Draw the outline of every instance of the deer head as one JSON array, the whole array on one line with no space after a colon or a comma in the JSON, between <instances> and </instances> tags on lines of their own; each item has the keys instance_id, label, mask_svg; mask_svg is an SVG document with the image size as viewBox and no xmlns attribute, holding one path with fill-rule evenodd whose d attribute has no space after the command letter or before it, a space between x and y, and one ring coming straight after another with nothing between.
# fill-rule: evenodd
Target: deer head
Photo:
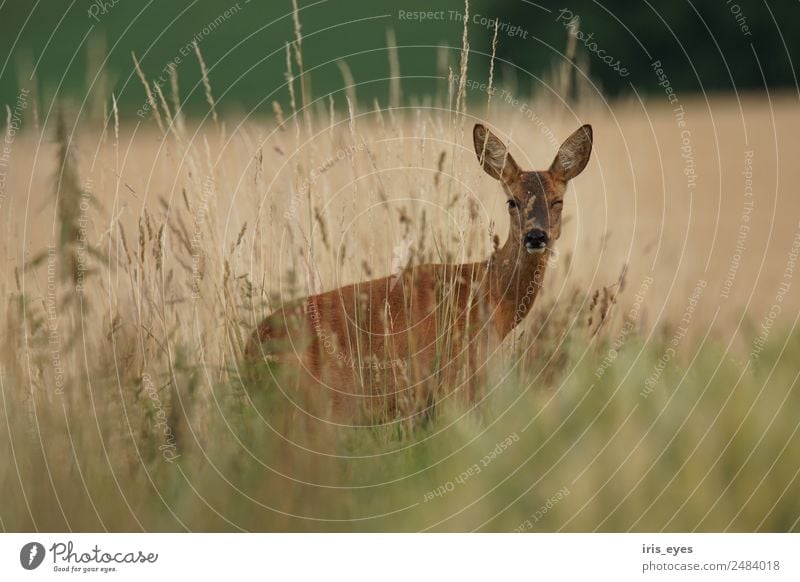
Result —
<instances>
[{"instance_id":1,"label":"deer head","mask_svg":"<svg viewBox=\"0 0 800 582\"><path fill-rule=\"evenodd\" d=\"M489 175L500 181L506 194L511 226L508 241L517 240L528 253L535 254L542 253L560 236L563 199L567 182L582 172L589 160L592 147L592 127L584 124L564 141L549 169L545 171L522 171L503 142L483 125L476 124L473 131L474 145L479 162Z\"/></svg>"}]
</instances>

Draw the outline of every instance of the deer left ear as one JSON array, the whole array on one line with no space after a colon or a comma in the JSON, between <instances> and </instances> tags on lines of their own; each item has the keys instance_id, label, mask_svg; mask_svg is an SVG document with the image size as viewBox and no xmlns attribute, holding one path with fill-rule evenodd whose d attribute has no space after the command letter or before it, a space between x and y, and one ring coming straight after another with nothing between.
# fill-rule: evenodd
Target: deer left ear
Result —
<instances>
[{"instance_id":1,"label":"deer left ear","mask_svg":"<svg viewBox=\"0 0 800 582\"><path fill-rule=\"evenodd\" d=\"M488 174L504 183L509 184L515 180L520 174L520 169L514 159L508 151L505 144L482 124L475 124L473 133L474 146L479 162Z\"/></svg>"},{"instance_id":2,"label":"deer left ear","mask_svg":"<svg viewBox=\"0 0 800 582\"><path fill-rule=\"evenodd\" d=\"M593 138L592 126L587 124L581 127L566 139L560 148L550 168L550 171L556 179L566 182L575 177L583 171L589 160L592 148Z\"/></svg>"}]
</instances>

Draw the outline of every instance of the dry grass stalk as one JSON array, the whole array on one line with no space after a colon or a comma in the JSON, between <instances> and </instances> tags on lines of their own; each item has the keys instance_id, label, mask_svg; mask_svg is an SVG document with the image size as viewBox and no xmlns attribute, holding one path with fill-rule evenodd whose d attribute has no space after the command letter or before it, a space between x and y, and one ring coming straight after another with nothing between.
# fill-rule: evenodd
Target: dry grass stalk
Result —
<instances>
[{"instance_id":1,"label":"dry grass stalk","mask_svg":"<svg viewBox=\"0 0 800 582\"><path fill-rule=\"evenodd\" d=\"M388 28L386 34L387 47L389 62L390 86L390 96L389 103L390 109L395 109L400 106L401 94L401 78L400 63L395 33L392 28Z\"/></svg>"},{"instance_id":2,"label":"dry grass stalk","mask_svg":"<svg viewBox=\"0 0 800 582\"><path fill-rule=\"evenodd\" d=\"M464 9L464 14L463 23L464 23L462 40L461 57L459 71L459 78L458 91L456 97L456 115L466 115L466 108L465 91L467 80L469 51L468 36L469 10L469 0L465 0Z\"/></svg>"},{"instance_id":3,"label":"dry grass stalk","mask_svg":"<svg viewBox=\"0 0 800 582\"><path fill-rule=\"evenodd\" d=\"M137 74L145 90L147 100L151 110L155 117L160 131L162 135L166 132L158 109L158 105L156 101L148 81L142 70L138 60L137 59L135 53L131 53Z\"/></svg>"},{"instance_id":4,"label":"dry grass stalk","mask_svg":"<svg viewBox=\"0 0 800 582\"><path fill-rule=\"evenodd\" d=\"M201 69L203 86L204 86L206 99L210 107L214 123L219 129L219 122L217 114L215 101L213 95L210 82L208 75L208 70L198 44L194 39L192 43Z\"/></svg>"},{"instance_id":5,"label":"dry grass stalk","mask_svg":"<svg viewBox=\"0 0 800 582\"><path fill-rule=\"evenodd\" d=\"M487 118L490 114L490 109L494 88L493 84L494 80L495 58L497 45L498 33L499 19L495 19L495 23L493 37L491 47L491 51L489 75L487 93Z\"/></svg>"}]
</instances>

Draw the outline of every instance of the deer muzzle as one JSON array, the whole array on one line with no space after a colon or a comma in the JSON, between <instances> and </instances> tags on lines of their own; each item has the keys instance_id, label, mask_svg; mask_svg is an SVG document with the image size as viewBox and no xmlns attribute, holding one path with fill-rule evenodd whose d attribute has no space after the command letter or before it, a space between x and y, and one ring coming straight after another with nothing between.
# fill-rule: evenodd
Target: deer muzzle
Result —
<instances>
[{"instance_id":1,"label":"deer muzzle","mask_svg":"<svg viewBox=\"0 0 800 582\"><path fill-rule=\"evenodd\" d=\"M523 243L526 249L529 254L538 254L544 252L549 241L549 237L547 233L540 229L534 229L525 234L523 238Z\"/></svg>"}]
</instances>

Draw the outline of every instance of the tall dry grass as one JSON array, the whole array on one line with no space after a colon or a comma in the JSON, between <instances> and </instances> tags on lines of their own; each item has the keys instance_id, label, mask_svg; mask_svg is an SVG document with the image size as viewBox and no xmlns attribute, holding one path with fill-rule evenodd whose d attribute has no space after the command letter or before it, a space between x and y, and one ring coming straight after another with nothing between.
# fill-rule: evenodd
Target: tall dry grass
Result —
<instances>
[{"instance_id":1,"label":"tall dry grass","mask_svg":"<svg viewBox=\"0 0 800 582\"><path fill-rule=\"evenodd\" d=\"M795 230L797 203L783 188L797 177L796 164L784 164L798 122L789 102L760 99L685 101L702 187L689 195L673 112L658 100L606 103L586 84L570 88L566 104L559 89L527 97L500 86L490 100L470 83L466 50L457 64L441 58L447 89L413 107L360 104L356 88L314 100L304 80L299 22L296 40L287 47L287 98L274 101L275 119L217 118L211 83L205 78L210 114L202 123L184 119L159 88L146 90L155 120L139 126L120 120L113 100L101 131L81 123L82 112L68 109L15 139L1 255L4 260L0 443L7 460L0 468L0 522L4 530L349 530L797 530L800 515L797 365L797 292L785 294L781 314L756 357L751 351L782 276ZM593 123L596 140L591 166L569 187L564 232L535 310L501 348L476 411L445 400L428 424L395 423L353 430L311 421L300 412L285 371L273 365L255 379L241 369L245 341L260 318L287 300L427 262L464 262L485 259L508 229L503 195L476 163L470 134L475 120L488 120L527 170L548 166L560 141L583 122ZM744 151L751 148L759 193L749 236L728 298L721 299L742 214ZM400 88L394 84L389 102L400 103ZM675 346L675 354L662 369L663 355ZM683 323L694 293L697 306Z\"/></svg>"}]
</instances>

